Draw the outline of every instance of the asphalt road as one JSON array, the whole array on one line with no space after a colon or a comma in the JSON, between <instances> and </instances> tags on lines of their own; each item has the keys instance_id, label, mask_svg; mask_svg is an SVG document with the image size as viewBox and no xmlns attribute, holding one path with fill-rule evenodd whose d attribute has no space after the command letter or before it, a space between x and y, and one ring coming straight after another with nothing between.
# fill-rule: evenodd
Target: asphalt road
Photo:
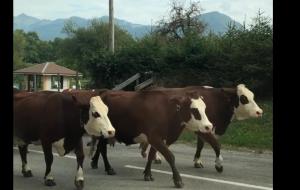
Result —
<instances>
[{"instance_id":1,"label":"asphalt road","mask_svg":"<svg viewBox=\"0 0 300 190\"><path fill-rule=\"evenodd\" d=\"M170 148L174 154L177 168L181 174L183 181L185 185L183 189L212 190L228 190L273 189L273 157L272 153L265 153L261 154L249 152L243 152L224 150L221 153L224 159L223 165L224 169L223 173L218 173L214 168L215 155L213 149L204 148L202 154L202 159L204 163L204 168L194 168L192 163L195 148L191 146L182 144L173 144ZM170 168L168 164L164 159L160 165L152 164L152 174L155 179L152 183L143 181L143 171L146 163L145 159L141 157L138 145L127 146L118 143L113 147L108 147L108 155L111 165L118 174L114 176L109 176L104 172L104 168L101 156L98 165L99 169L91 169L90 164L90 158L86 156L84 164L85 190L90 190L125 190L168 189L175 189L173 182ZM14 147L14 190L63 190L71 190L75 189L74 180L76 173L76 162L75 155L72 153L64 157L55 156L52 168L52 174L54 177L57 185L53 187L46 187L43 183L43 178L45 170L45 162L40 146L29 145L28 163L34 176L30 178L24 178L21 173L21 160L17 149Z\"/></svg>"}]
</instances>

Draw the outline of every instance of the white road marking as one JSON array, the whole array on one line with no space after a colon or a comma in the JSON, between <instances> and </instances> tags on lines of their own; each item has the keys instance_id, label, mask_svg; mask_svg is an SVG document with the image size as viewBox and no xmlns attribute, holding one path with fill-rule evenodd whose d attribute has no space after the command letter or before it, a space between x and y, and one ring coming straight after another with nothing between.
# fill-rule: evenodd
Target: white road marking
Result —
<instances>
[{"instance_id":1,"label":"white road marking","mask_svg":"<svg viewBox=\"0 0 300 190\"><path fill-rule=\"evenodd\" d=\"M180 173L181 176L184 177L188 178L204 180L209 181L220 183L233 185L238 186L246 187L251 188L266 190L270 190L274 189L270 187L259 186L248 184L236 182L230 181L221 180L217 179L202 177L196 176ZM152 169L150 170L154 172L166 174L173 175L172 172L165 171L161 170ZM126 165L123 167L129 168L141 170L144 170L144 168L130 165Z\"/></svg>"},{"instance_id":2,"label":"white road marking","mask_svg":"<svg viewBox=\"0 0 300 190\"><path fill-rule=\"evenodd\" d=\"M43 151L32 150L28 149L28 151L37 153L44 154ZM63 156L64 157L74 159L76 159L76 157L74 156L67 155ZM52 154L55 156L62 157L60 156L58 155L60 154L54 153ZM17 150L19 149L14 147L13 149Z\"/></svg>"},{"instance_id":3,"label":"white road marking","mask_svg":"<svg viewBox=\"0 0 300 190\"><path fill-rule=\"evenodd\" d=\"M181 176L184 177L193 179L197 179L209 181L226 184L251 188L257 189L268 190L273 190L273 188L271 187L267 187L254 185L243 183L236 182L223 180L210 178L195 176L187 174L180 173ZM154 172L166 174L173 175L172 172L165 171L161 170L152 169L150 170ZM126 165L123 167L129 168L141 170L144 170L144 168L130 165ZM31 152L39 153L40 154L44 154L43 151L32 150L28 149ZM76 158L75 156L66 155L64 157L73 159L77 159ZM57 153L53 153L53 155L60 157ZM15 147L13 149L17 150L19 149Z\"/></svg>"}]
</instances>

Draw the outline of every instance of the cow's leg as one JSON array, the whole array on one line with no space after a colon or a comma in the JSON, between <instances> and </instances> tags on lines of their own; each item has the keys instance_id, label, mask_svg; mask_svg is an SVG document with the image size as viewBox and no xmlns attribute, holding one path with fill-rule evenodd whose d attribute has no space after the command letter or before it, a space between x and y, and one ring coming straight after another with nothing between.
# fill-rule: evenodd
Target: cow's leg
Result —
<instances>
[{"instance_id":1,"label":"cow's leg","mask_svg":"<svg viewBox=\"0 0 300 190\"><path fill-rule=\"evenodd\" d=\"M44 153L45 160L46 164L46 169L44 178L44 182L46 186L54 186L57 184L54 181L54 179L52 175L51 174L51 166L53 162L53 159L52 148L51 144L44 144L43 142L42 146Z\"/></svg>"},{"instance_id":2,"label":"cow's leg","mask_svg":"<svg viewBox=\"0 0 300 190\"><path fill-rule=\"evenodd\" d=\"M149 151L148 159L144 172L144 180L147 181L154 181L154 178L152 177L151 170L151 165L155 155L156 151L151 145L151 147Z\"/></svg>"},{"instance_id":3,"label":"cow's leg","mask_svg":"<svg viewBox=\"0 0 300 190\"><path fill-rule=\"evenodd\" d=\"M98 162L101 150L101 146L100 142L101 140L99 139L96 149L96 151L93 157L92 158L91 165L92 169L97 169L98 167Z\"/></svg>"},{"instance_id":4,"label":"cow's leg","mask_svg":"<svg viewBox=\"0 0 300 190\"><path fill-rule=\"evenodd\" d=\"M223 170L222 161L223 163L223 158L221 154L220 153L221 146L216 137L216 136L210 133L203 135L203 139L209 143L214 150L216 155L215 166L216 170L221 173Z\"/></svg>"},{"instance_id":5,"label":"cow's leg","mask_svg":"<svg viewBox=\"0 0 300 190\"><path fill-rule=\"evenodd\" d=\"M142 150L141 149L141 154L143 157L143 158L147 157L147 155L146 151L148 147L149 144L147 143L142 143L141 142L140 147ZM161 164L161 157L160 157L158 152L155 153L154 162L156 164ZM150 150L149 151L150 153Z\"/></svg>"},{"instance_id":6,"label":"cow's leg","mask_svg":"<svg viewBox=\"0 0 300 190\"><path fill-rule=\"evenodd\" d=\"M105 167L105 171L106 171L108 175L114 175L116 174L114 170L111 166L107 158L107 145L108 140L103 138L102 136L99 140L100 147L100 151L102 156Z\"/></svg>"},{"instance_id":7,"label":"cow's leg","mask_svg":"<svg viewBox=\"0 0 300 190\"><path fill-rule=\"evenodd\" d=\"M91 140L88 144L87 142L87 146L90 146L89 156L92 157L95 151L95 146L97 142L97 137L92 136L91 139Z\"/></svg>"},{"instance_id":8,"label":"cow's leg","mask_svg":"<svg viewBox=\"0 0 300 190\"><path fill-rule=\"evenodd\" d=\"M161 162L161 157L160 157L158 152L156 152L154 160L155 165L156 164L161 164L162 160Z\"/></svg>"},{"instance_id":9,"label":"cow's leg","mask_svg":"<svg viewBox=\"0 0 300 190\"><path fill-rule=\"evenodd\" d=\"M182 181L181 177L175 165L175 157L171 151L169 150L167 145L162 141L156 141L158 142L154 142L150 145L153 145L156 149L158 151L164 156L166 160L169 164L172 170L173 174L173 179L174 183L177 188L182 188L184 185Z\"/></svg>"},{"instance_id":10,"label":"cow's leg","mask_svg":"<svg viewBox=\"0 0 300 190\"><path fill-rule=\"evenodd\" d=\"M149 144L145 142L141 143L140 142L140 147L138 148L141 148L141 154L143 158L146 158L147 157L147 153L146 152Z\"/></svg>"},{"instance_id":11,"label":"cow's leg","mask_svg":"<svg viewBox=\"0 0 300 190\"><path fill-rule=\"evenodd\" d=\"M203 150L204 143L200 136L198 134L197 136L197 147L196 152L194 158L194 167L197 168L202 168L204 167L203 164L202 160L200 159L202 148Z\"/></svg>"},{"instance_id":12,"label":"cow's leg","mask_svg":"<svg viewBox=\"0 0 300 190\"><path fill-rule=\"evenodd\" d=\"M22 163L22 173L24 177L31 177L33 176L31 170L28 166L27 164L27 160L28 144L24 145L19 145L18 147Z\"/></svg>"},{"instance_id":13,"label":"cow's leg","mask_svg":"<svg viewBox=\"0 0 300 190\"><path fill-rule=\"evenodd\" d=\"M84 156L83 147L83 143L81 138L80 141L76 147L75 148L75 152L77 160L77 171L75 179L75 185L78 190L79 190L83 189L84 185L83 167Z\"/></svg>"}]
</instances>

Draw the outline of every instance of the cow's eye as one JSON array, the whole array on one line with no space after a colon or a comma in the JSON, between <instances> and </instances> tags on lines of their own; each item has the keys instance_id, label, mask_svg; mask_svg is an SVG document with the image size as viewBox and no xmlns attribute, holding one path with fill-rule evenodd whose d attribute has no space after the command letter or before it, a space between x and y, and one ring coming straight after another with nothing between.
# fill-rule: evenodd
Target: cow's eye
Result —
<instances>
[{"instance_id":1,"label":"cow's eye","mask_svg":"<svg viewBox=\"0 0 300 190\"><path fill-rule=\"evenodd\" d=\"M97 112L92 112L92 116L96 118L100 117L100 114Z\"/></svg>"},{"instance_id":2,"label":"cow's eye","mask_svg":"<svg viewBox=\"0 0 300 190\"><path fill-rule=\"evenodd\" d=\"M248 99L245 95L241 95L240 97L240 101L242 104L246 104L250 102L249 101Z\"/></svg>"},{"instance_id":3,"label":"cow's eye","mask_svg":"<svg viewBox=\"0 0 300 190\"><path fill-rule=\"evenodd\" d=\"M196 120L201 120L201 116L198 110L199 109L193 108L191 108L191 112L194 116Z\"/></svg>"}]
</instances>

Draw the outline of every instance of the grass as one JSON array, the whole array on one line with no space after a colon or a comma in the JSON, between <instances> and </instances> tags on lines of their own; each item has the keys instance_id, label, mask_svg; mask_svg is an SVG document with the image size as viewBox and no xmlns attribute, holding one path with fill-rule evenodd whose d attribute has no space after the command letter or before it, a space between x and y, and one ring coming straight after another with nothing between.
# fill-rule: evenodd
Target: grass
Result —
<instances>
[{"instance_id":1,"label":"grass","mask_svg":"<svg viewBox=\"0 0 300 190\"><path fill-rule=\"evenodd\" d=\"M222 147L241 148L248 148L258 150L273 150L273 104L272 100L266 100L262 101L257 101L257 104L263 109L264 113L262 118L256 119L249 119L241 121L233 120L227 129L226 133L220 138L220 142L222 145ZM184 131L179 138L179 142L191 143L196 144L196 137L192 132Z\"/></svg>"}]
</instances>

